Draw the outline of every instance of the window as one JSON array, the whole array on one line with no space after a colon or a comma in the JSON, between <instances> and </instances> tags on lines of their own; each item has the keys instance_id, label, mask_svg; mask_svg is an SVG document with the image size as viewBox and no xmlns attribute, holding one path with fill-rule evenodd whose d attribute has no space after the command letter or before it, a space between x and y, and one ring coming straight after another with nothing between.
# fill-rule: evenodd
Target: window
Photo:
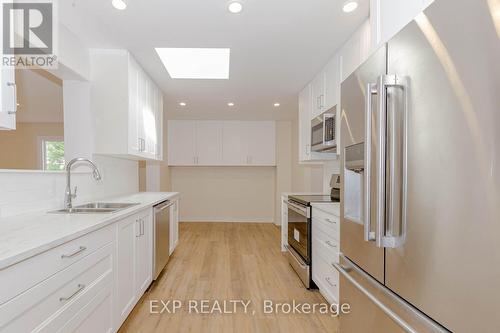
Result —
<instances>
[{"instance_id":1,"label":"window","mask_svg":"<svg viewBox=\"0 0 500 333\"><path fill-rule=\"evenodd\" d=\"M41 162L43 170L54 171L59 171L64 170L65 165L65 161L64 154L65 156L64 143L63 138L57 138L53 137L51 138L40 138L41 148Z\"/></svg>"}]
</instances>

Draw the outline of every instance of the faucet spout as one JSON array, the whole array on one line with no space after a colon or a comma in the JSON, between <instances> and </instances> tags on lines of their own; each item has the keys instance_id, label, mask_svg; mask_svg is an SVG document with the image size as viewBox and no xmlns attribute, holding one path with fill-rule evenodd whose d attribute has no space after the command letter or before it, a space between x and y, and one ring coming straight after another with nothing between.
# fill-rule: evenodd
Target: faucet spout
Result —
<instances>
[{"instance_id":1,"label":"faucet spout","mask_svg":"<svg viewBox=\"0 0 500 333\"><path fill-rule=\"evenodd\" d=\"M74 164L80 163L84 163L89 165L92 169L92 173L93 177L96 181L100 181L102 178L99 170L95 164L91 160L84 158L75 158L68 162L65 168L66 172L66 176L67 184L66 182L65 201L65 207L71 209L72 207L72 200L76 197L77 187L72 193L71 186L71 170Z\"/></svg>"}]
</instances>

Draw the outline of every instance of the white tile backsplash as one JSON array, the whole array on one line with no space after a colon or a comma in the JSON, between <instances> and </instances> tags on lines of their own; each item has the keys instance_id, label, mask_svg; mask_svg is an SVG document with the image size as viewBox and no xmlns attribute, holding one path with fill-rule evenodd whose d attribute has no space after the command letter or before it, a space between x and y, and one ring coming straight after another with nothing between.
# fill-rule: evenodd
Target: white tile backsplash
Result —
<instances>
[{"instance_id":1,"label":"white tile backsplash","mask_svg":"<svg viewBox=\"0 0 500 333\"><path fill-rule=\"evenodd\" d=\"M66 182L66 176L65 172L51 173L36 171L12 171L0 170L0 217L10 216L37 211L63 208ZM72 187L77 186L78 190L77 197L74 201L76 204L105 198L130 194L138 192L138 162L105 156L96 155L93 159L100 169L103 179L99 182L95 182L87 166L81 166L72 173Z\"/></svg>"}]
</instances>

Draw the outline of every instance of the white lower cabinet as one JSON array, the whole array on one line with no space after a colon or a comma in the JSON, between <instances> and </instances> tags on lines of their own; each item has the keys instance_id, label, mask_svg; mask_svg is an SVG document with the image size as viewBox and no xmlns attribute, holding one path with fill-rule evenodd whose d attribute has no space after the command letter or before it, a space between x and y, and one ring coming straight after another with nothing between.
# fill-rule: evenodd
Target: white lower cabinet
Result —
<instances>
[{"instance_id":1,"label":"white lower cabinet","mask_svg":"<svg viewBox=\"0 0 500 333\"><path fill-rule=\"evenodd\" d=\"M150 207L139 212L100 229L48 250L40 254L0 270L0 333L34 332L82 332L103 333L116 332L140 299L152 281L153 248L152 244L153 219L152 208ZM174 215L178 216L178 208Z\"/></svg>"},{"instance_id":2,"label":"white lower cabinet","mask_svg":"<svg viewBox=\"0 0 500 333\"><path fill-rule=\"evenodd\" d=\"M329 303L339 303L339 275L332 263L339 263L339 239L339 223L340 219L338 215L313 207L312 212L312 277L319 289L321 293Z\"/></svg>"},{"instance_id":3,"label":"white lower cabinet","mask_svg":"<svg viewBox=\"0 0 500 333\"><path fill-rule=\"evenodd\" d=\"M179 237L179 200L176 200L172 206L171 210L170 211L170 228L169 243L170 245L169 254L172 255L178 243Z\"/></svg>"},{"instance_id":4,"label":"white lower cabinet","mask_svg":"<svg viewBox=\"0 0 500 333\"><path fill-rule=\"evenodd\" d=\"M116 297L116 326L118 327L123 323L151 282L152 280L152 213L150 208L148 210L132 216L118 223L117 228L117 259Z\"/></svg>"}]
</instances>

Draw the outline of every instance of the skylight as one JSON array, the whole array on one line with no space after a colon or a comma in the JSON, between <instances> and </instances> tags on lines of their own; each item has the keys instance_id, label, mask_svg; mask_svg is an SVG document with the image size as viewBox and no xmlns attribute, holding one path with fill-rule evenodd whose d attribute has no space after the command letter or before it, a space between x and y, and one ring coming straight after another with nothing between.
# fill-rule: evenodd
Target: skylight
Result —
<instances>
[{"instance_id":1,"label":"skylight","mask_svg":"<svg viewBox=\"0 0 500 333\"><path fill-rule=\"evenodd\" d=\"M176 79L229 79L230 48L154 48L162 61L171 78Z\"/></svg>"}]
</instances>

